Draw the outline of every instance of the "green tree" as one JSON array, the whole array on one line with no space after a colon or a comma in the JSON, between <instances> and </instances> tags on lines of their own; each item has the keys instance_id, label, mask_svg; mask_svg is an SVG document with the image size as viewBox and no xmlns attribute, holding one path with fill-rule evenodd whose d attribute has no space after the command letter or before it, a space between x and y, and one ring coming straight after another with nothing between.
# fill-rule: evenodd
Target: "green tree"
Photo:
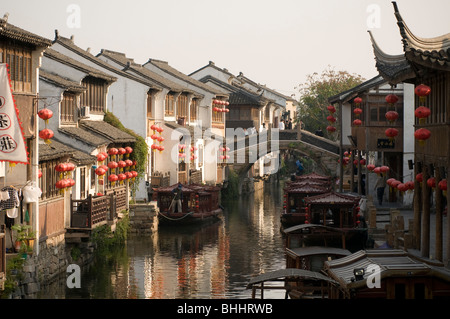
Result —
<instances>
[{"instance_id":1,"label":"green tree","mask_svg":"<svg viewBox=\"0 0 450 319\"><path fill-rule=\"evenodd\" d=\"M327 107L329 105L328 98L361 84L365 79L357 74L351 74L346 71L337 71L329 66L321 74L315 73L308 75L305 83L299 85L298 89L300 94L298 115L297 122L302 121L305 130L313 133L320 128L324 133L325 137L332 139L336 139L336 137L329 133L326 128L329 124L326 117L331 114L328 112ZM337 109L335 116L339 114Z\"/></svg>"}]
</instances>

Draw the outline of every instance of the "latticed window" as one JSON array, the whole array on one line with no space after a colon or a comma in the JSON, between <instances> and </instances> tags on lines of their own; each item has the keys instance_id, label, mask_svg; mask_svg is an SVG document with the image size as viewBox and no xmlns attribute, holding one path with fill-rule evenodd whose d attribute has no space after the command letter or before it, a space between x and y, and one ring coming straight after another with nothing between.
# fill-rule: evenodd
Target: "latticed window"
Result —
<instances>
[{"instance_id":1,"label":"latticed window","mask_svg":"<svg viewBox=\"0 0 450 319\"><path fill-rule=\"evenodd\" d=\"M198 99L194 99L196 98L192 99L190 106L190 121L194 121L197 120L198 106Z\"/></svg>"},{"instance_id":2,"label":"latticed window","mask_svg":"<svg viewBox=\"0 0 450 319\"><path fill-rule=\"evenodd\" d=\"M7 63L9 67L10 76L12 89L16 92L31 92L32 64L31 56L32 52L31 48L23 47L17 47L11 46L0 42L0 63Z\"/></svg>"},{"instance_id":3,"label":"latticed window","mask_svg":"<svg viewBox=\"0 0 450 319\"><path fill-rule=\"evenodd\" d=\"M177 101L177 118L183 118L187 119L188 113L188 98L186 95L182 94L178 96Z\"/></svg>"},{"instance_id":4,"label":"latticed window","mask_svg":"<svg viewBox=\"0 0 450 319\"><path fill-rule=\"evenodd\" d=\"M225 112L220 112L212 110L212 121L218 123L224 123Z\"/></svg>"},{"instance_id":5,"label":"latticed window","mask_svg":"<svg viewBox=\"0 0 450 319\"><path fill-rule=\"evenodd\" d=\"M75 122L75 113L77 109L76 106L76 95L72 93L68 92L64 92L62 101L61 102L61 108L60 112L61 120L62 123L71 123Z\"/></svg>"},{"instance_id":6,"label":"latticed window","mask_svg":"<svg viewBox=\"0 0 450 319\"><path fill-rule=\"evenodd\" d=\"M106 107L106 81L96 78L89 76L82 80L82 84L87 90L83 92L80 99L80 103L82 107L86 106L90 107L90 111L96 113L100 113L105 111Z\"/></svg>"},{"instance_id":7,"label":"latticed window","mask_svg":"<svg viewBox=\"0 0 450 319\"><path fill-rule=\"evenodd\" d=\"M59 190L55 186L59 178L59 172L55 171L55 167L59 162L59 160L49 160L51 161L46 161L39 164L39 168L42 173L42 177L39 180L39 186L42 192L41 199L48 199L59 196L61 195Z\"/></svg>"},{"instance_id":8,"label":"latticed window","mask_svg":"<svg viewBox=\"0 0 450 319\"><path fill-rule=\"evenodd\" d=\"M168 116L173 116L174 114L174 96L170 94L167 94L165 98L165 115Z\"/></svg>"}]
</instances>

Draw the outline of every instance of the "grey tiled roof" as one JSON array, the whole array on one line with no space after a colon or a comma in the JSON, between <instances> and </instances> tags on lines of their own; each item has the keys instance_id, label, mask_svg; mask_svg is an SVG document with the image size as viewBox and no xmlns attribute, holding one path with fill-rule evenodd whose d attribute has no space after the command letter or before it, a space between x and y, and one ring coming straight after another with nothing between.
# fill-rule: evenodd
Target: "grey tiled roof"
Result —
<instances>
[{"instance_id":1,"label":"grey tiled roof","mask_svg":"<svg viewBox=\"0 0 450 319\"><path fill-rule=\"evenodd\" d=\"M194 93L186 87L178 84L146 68L139 64L134 62L134 59L126 57L127 56L123 53L110 50L102 49L100 53L96 56L104 56L110 59L119 64L123 67L125 72L129 71L139 75L141 77L143 77L150 81L152 81L163 87L175 92L185 92Z\"/></svg>"},{"instance_id":2,"label":"grey tiled roof","mask_svg":"<svg viewBox=\"0 0 450 319\"><path fill-rule=\"evenodd\" d=\"M73 148L60 142L55 139L52 139L49 145L44 143L39 145L39 161L43 161L61 158L61 157L68 156L73 159L76 163L81 164L94 164L96 161L96 157L81 151Z\"/></svg>"},{"instance_id":3,"label":"grey tiled roof","mask_svg":"<svg viewBox=\"0 0 450 319\"><path fill-rule=\"evenodd\" d=\"M89 130L79 127L62 127L57 130L62 133L94 147L97 147L110 144L111 140L99 135L94 133Z\"/></svg>"},{"instance_id":4,"label":"grey tiled roof","mask_svg":"<svg viewBox=\"0 0 450 319\"><path fill-rule=\"evenodd\" d=\"M132 143L136 141L136 138L125 132L111 125L104 121L99 121L82 120L80 123L80 127L91 131L107 139L113 143Z\"/></svg>"},{"instance_id":5,"label":"grey tiled roof","mask_svg":"<svg viewBox=\"0 0 450 319\"><path fill-rule=\"evenodd\" d=\"M50 48L49 48L44 51L44 56L61 63L82 71L91 76L103 79L109 82L116 82L117 78L99 70L69 57ZM45 66L43 68L45 71Z\"/></svg>"},{"instance_id":6,"label":"grey tiled roof","mask_svg":"<svg viewBox=\"0 0 450 319\"><path fill-rule=\"evenodd\" d=\"M118 68L114 67L107 62L97 57L101 54L95 56L88 51L81 48L75 45L73 38L71 39L60 36L57 31L56 33L54 43L57 43L70 50L74 52L81 57L96 64L101 68L111 71L118 75L147 85L152 88L157 89L161 89L160 85L154 82L146 80L123 71Z\"/></svg>"},{"instance_id":7,"label":"grey tiled roof","mask_svg":"<svg viewBox=\"0 0 450 319\"><path fill-rule=\"evenodd\" d=\"M7 21L7 14L0 20L0 36L1 36L17 40L34 45L47 47L51 45L51 40L35 34L10 24Z\"/></svg>"},{"instance_id":8,"label":"grey tiled roof","mask_svg":"<svg viewBox=\"0 0 450 319\"><path fill-rule=\"evenodd\" d=\"M41 69L39 72L40 79L70 91L78 92L82 92L86 90L86 88L78 83L55 74L49 73Z\"/></svg>"},{"instance_id":9,"label":"grey tiled roof","mask_svg":"<svg viewBox=\"0 0 450 319\"><path fill-rule=\"evenodd\" d=\"M200 88L207 91L217 95L227 95L226 91L210 87L206 84L191 77L179 71L168 64L168 62L154 59L149 59L147 63L149 63L170 74L180 79Z\"/></svg>"}]
</instances>

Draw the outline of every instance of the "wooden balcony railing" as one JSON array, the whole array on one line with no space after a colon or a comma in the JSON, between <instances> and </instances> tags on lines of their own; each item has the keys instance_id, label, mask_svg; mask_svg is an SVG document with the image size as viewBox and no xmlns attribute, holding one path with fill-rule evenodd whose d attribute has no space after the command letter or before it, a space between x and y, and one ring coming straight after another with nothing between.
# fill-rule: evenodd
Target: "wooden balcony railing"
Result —
<instances>
[{"instance_id":1,"label":"wooden balcony railing","mask_svg":"<svg viewBox=\"0 0 450 319\"><path fill-rule=\"evenodd\" d=\"M101 225L105 224L108 220L112 220L113 216L115 215L115 211L113 211L114 206L114 194L95 197L89 195L87 199L81 200L71 200L71 228L81 228L92 229Z\"/></svg>"}]
</instances>

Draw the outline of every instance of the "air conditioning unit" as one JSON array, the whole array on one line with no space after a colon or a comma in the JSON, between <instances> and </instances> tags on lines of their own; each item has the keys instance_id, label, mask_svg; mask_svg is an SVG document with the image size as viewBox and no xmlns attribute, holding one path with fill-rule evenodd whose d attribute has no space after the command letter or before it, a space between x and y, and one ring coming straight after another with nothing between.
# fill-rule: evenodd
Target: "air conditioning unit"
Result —
<instances>
[{"instance_id":1,"label":"air conditioning unit","mask_svg":"<svg viewBox=\"0 0 450 319\"><path fill-rule=\"evenodd\" d=\"M90 107L88 106L82 106L81 109L81 118L85 118L89 117L90 113Z\"/></svg>"}]
</instances>

